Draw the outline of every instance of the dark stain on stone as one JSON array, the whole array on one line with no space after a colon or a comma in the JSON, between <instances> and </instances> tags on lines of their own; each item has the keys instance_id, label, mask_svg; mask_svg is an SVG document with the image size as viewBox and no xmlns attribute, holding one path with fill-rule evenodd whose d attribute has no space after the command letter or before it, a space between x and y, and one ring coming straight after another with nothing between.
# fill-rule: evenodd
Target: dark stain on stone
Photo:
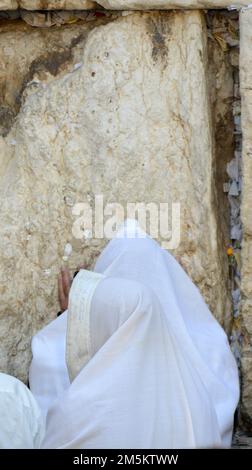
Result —
<instances>
[{"instance_id":1,"label":"dark stain on stone","mask_svg":"<svg viewBox=\"0 0 252 470\"><path fill-rule=\"evenodd\" d=\"M83 31L72 39L69 45L60 45L53 50L46 52L35 59L31 62L26 74L24 75L22 83L15 96L15 105L11 107L7 104L5 104L3 99L5 92L4 85L1 85L2 89L1 90L2 105L0 107L0 135L5 136L7 135L13 124L15 117L19 111L22 104L22 99L23 93L29 82L31 82L36 74L42 74L48 72L53 76L57 76L63 69L70 65L74 58L73 48L82 42L85 43L89 31Z\"/></svg>"},{"instance_id":2,"label":"dark stain on stone","mask_svg":"<svg viewBox=\"0 0 252 470\"><path fill-rule=\"evenodd\" d=\"M160 58L163 62L167 63L168 53L167 41L171 35L171 31L170 22L171 16L170 12L162 12L151 16L147 18L147 30L152 42L152 57L155 64Z\"/></svg>"},{"instance_id":3,"label":"dark stain on stone","mask_svg":"<svg viewBox=\"0 0 252 470\"><path fill-rule=\"evenodd\" d=\"M73 54L72 50L75 46L86 38L87 34L85 32L80 34L76 37L72 39L70 45L63 48L46 53L40 56L31 62L29 69L27 73L24 77L18 96L16 98L16 104L19 112L22 101L22 96L25 89L27 85L33 78L36 73L43 72L48 72L55 77L60 72L64 65L70 63L73 59Z\"/></svg>"},{"instance_id":4,"label":"dark stain on stone","mask_svg":"<svg viewBox=\"0 0 252 470\"><path fill-rule=\"evenodd\" d=\"M33 76L35 72L46 70L50 72L55 77L59 72L61 67L67 62L71 60L72 56L72 52L70 49L66 49L62 51L54 51L49 53L34 60L30 66L29 73Z\"/></svg>"},{"instance_id":5,"label":"dark stain on stone","mask_svg":"<svg viewBox=\"0 0 252 470\"><path fill-rule=\"evenodd\" d=\"M13 110L8 106L0 106L0 135L4 137L5 136L8 134L9 130L12 126L15 118L15 114Z\"/></svg>"},{"instance_id":6,"label":"dark stain on stone","mask_svg":"<svg viewBox=\"0 0 252 470\"><path fill-rule=\"evenodd\" d=\"M43 82L45 74L49 73L54 76L71 66L74 60L74 49L80 42L80 48L84 47L89 34L96 27L116 20L103 16L96 21L88 23L88 28L85 20L79 22L83 23L84 29L80 32L79 27L77 33L68 44L63 45L60 41L53 41L54 47L49 42L47 46L45 41L45 52L38 57L32 60L25 74L23 75L21 84L15 92L14 100L12 106L5 102L5 95L4 84L0 79L0 98L2 103L0 116L1 118L0 135L7 135L13 124L15 117L18 113L22 104L22 97L27 84L32 81L36 73ZM14 20L9 20L5 19L0 22L1 32L10 31L14 33L17 31L24 31L28 34L32 32L34 28L19 18ZM41 1L41 9L37 12L47 9L48 1ZM73 29L73 25L64 25L64 29ZM41 31L41 36L47 33L47 27ZM55 30L50 27L50 32ZM56 30L56 40L57 40L57 27ZM110 56L108 51L106 57Z\"/></svg>"}]
</instances>

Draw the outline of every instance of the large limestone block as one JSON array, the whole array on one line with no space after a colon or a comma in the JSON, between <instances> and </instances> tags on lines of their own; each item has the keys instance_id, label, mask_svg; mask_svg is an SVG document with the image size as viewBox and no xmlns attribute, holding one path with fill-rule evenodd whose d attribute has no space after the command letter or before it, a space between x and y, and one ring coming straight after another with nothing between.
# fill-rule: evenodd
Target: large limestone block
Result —
<instances>
[{"instance_id":1,"label":"large limestone block","mask_svg":"<svg viewBox=\"0 0 252 470\"><path fill-rule=\"evenodd\" d=\"M124 205L128 202L179 202L181 206L181 241L174 254L180 256L185 267L199 287L217 318L223 320L227 295L222 270L217 231L215 189L212 171L214 157L211 118L207 82L208 70L205 20L199 11L174 13L135 13L93 29L83 40L83 53L78 67L56 75L50 73L26 84L22 105L11 129L1 143L0 191L1 195L0 262L1 309L0 320L1 368L25 380L30 356L29 346L32 333L53 318L58 309L56 298L56 274L61 264L65 244L69 242L74 247L69 266L72 270L82 260L90 267L106 240L76 240L71 233L76 216L71 212L75 204L85 202L94 203L95 195L104 195L104 202L118 202Z\"/></svg>"},{"instance_id":2,"label":"large limestone block","mask_svg":"<svg viewBox=\"0 0 252 470\"><path fill-rule=\"evenodd\" d=\"M147 10L154 9L158 10L181 9L216 9L227 8L235 5L236 8L246 7L249 2L245 0L238 0L234 2L230 0L137 0L99 0L99 2L95 2L88 0L0 0L0 10L4 10L22 8L29 10L37 10L64 9L68 10L77 9L92 9L101 6L107 9L122 10Z\"/></svg>"},{"instance_id":3,"label":"large limestone block","mask_svg":"<svg viewBox=\"0 0 252 470\"><path fill-rule=\"evenodd\" d=\"M29 10L44 10L65 9L69 10L78 9L92 9L97 6L96 2L88 0L0 0L0 10L14 10L18 8L21 8Z\"/></svg>"},{"instance_id":4,"label":"large limestone block","mask_svg":"<svg viewBox=\"0 0 252 470\"><path fill-rule=\"evenodd\" d=\"M59 27L45 28L35 28L30 26L21 20L10 22L4 20L0 26L1 49L0 56L1 63L0 72L0 135L6 135L10 129L24 99L26 93L27 85L29 90L33 87L38 86L39 82L49 80L54 77L58 78L74 68L76 64L80 64L82 60L84 43L88 35L93 28L109 21L105 16L92 21L80 22Z\"/></svg>"},{"instance_id":5,"label":"large limestone block","mask_svg":"<svg viewBox=\"0 0 252 470\"><path fill-rule=\"evenodd\" d=\"M36 303L46 302L43 308L30 305L29 296L24 297L27 287L36 277L36 270L32 273L27 272L27 261L25 261L25 279L19 261L25 254L20 257L20 243L22 238L18 236L19 226L24 227L27 223L24 236L29 240L31 230L36 226L30 223L29 209L24 208L25 199L29 196L29 192L25 192L21 198L14 194L7 198L6 189L11 182L19 179L25 170L17 169L19 157L15 157L13 161L13 167L8 165L14 149L18 156L18 149L15 150L17 142L14 131L14 138L7 139L11 144L6 146L4 140L0 138L0 181L1 203L6 204L6 218L1 227L5 237L4 246L0 250L6 260L0 275L0 292L7 303L1 305L0 322L0 369L16 374L25 379L28 364L30 360L30 347L31 333L50 318L50 312L56 312L58 308L55 292L55 277L52 286L40 295L40 288L36 281L38 291ZM81 64L85 40L94 26L99 26L103 19L81 25L77 24L59 28L49 28L41 30L29 26L23 22L4 23L0 26L1 48L0 91L1 98L0 115L0 134L6 135L12 126L16 116L25 99L25 95L48 81L65 75ZM16 286L12 284L12 273L17 268L19 272L19 286L15 294ZM8 219L8 212L12 198L14 207L17 203L12 216L12 208ZM43 277L47 277L47 270L41 276L42 293L44 282ZM16 226L14 219L17 215L19 221ZM36 219L41 217L37 211ZM14 186L10 192L15 191ZM15 237L19 237L19 242Z\"/></svg>"},{"instance_id":6,"label":"large limestone block","mask_svg":"<svg viewBox=\"0 0 252 470\"><path fill-rule=\"evenodd\" d=\"M242 407L243 417L248 427L252 430L252 382L251 378L252 366L252 10L248 10L240 14L240 29L241 33L240 46L240 65L241 87L242 109L243 156L243 186L242 209L243 234L242 255L242 297L241 312L243 321L244 337L244 345L242 359L243 385L242 402Z\"/></svg>"},{"instance_id":7,"label":"large limestone block","mask_svg":"<svg viewBox=\"0 0 252 470\"><path fill-rule=\"evenodd\" d=\"M108 9L138 10L159 9L157 10L166 9L179 9L183 8L187 9L214 9L225 8L229 7L234 6L238 8L247 6L249 2L245 0L238 0L234 2L227 0L99 0L99 4Z\"/></svg>"},{"instance_id":8,"label":"large limestone block","mask_svg":"<svg viewBox=\"0 0 252 470\"><path fill-rule=\"evenodd\" d=\"M18 4L16 0L0 0L0 10L6 10L17 9L18 8Z\"/></svg>"}]
</instances>

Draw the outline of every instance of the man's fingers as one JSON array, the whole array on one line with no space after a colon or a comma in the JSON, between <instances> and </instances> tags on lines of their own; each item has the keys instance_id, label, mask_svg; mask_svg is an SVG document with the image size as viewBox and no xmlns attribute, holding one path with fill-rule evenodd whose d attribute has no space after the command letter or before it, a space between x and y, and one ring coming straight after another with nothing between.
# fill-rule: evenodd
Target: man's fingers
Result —
<instances>
[{"instance_id":1,"label":"man's fingers","mask_svg":"<svg viewBox=\"0 0 252 470\"><path fill-rule=\"evenodd\" d=\"M71 279L69 270L67 268L63 268L61 271L62 279L63 291L66 297L68 297L69 292L71 283Z\"/></svg>"},{"instance_id":2,"label":"man's fingers","mask_svg":"<svg viewBox=\"0 0 252 470\"><path fill-rule=\"evenodd\" d=\"M68 301L69 293L72 281L69 270L67 267L62 267L60 272L58 276L58 296L61 309L66 309L68 304ZM84 268L84 265L78 265L78 270Z\"/></svg>"}]
</instances>

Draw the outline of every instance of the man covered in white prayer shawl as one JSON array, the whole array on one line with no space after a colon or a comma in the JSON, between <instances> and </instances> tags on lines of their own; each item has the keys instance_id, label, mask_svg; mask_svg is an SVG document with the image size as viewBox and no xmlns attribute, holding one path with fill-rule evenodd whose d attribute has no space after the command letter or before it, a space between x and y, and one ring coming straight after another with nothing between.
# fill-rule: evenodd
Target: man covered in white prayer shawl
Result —
<instances>
[{"instance_id":1,"label":"man covered in white prayer shawl","mask_svg":"<svg viewBox=\"0 0 252 470\"><path fill-rule=\"evenodd\" d=\"M0 449L31 449L40 448L44 435L45 428L42 414L30 390L20 381L14 377L0 372Z\"/></svg>"},{"instance_id":2,"label":"man covered in white prayer shawl","mask_svg":"<svg viewBox=\"0 0 252 470\"><path fill-rule=\"evenodd\" d=\"M33 359L30 370L30 386L47 419L46 434L43 444L43 448L73 448L84 449L107 448L214 448L229 447L231 442L234 414L239 398L239 387L237 366L229 346L226 334L210 312L198 290L174 258L143 232L135 221L127 221L117 235L107 246L98 259L94 272L81 269L74 279L70 291L68 309L35 336L32 343Z\"/></svg>"}]
</instances>

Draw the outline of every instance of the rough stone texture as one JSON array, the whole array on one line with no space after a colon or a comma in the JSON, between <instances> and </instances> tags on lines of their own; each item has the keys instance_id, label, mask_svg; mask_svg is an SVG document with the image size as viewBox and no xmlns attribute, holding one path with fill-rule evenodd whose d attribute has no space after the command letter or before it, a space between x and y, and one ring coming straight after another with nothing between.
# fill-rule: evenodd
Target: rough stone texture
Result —
<instances>
[{"instance_id":1,"label":"rough stone texture","mask_svg":"<svg viewBox=\"0 0 252 470\"><path fill-rule=\"evenodd\" d=\"M213 168L213 176L216 187L216 195L218 202L216 209L216 215L218 226L218 236L219 252L222 257L223 279L226 283L226 289L230 288L229 283L229 276L226 251L225 248L230 244L230 229L229 214L230 210L227 196L223 191L223 185L227 180L226 164L233 158L234 152L234 141L233 132L234 130L232 109L234 85L233 76L234 70L232 64L231 65L233 48L229 48L225 41L221 46L216 40L214 35L224 33L230 29L230 21L234 20L238 22L238 13L212 11L207 13L208 37L208 83L210 94L210 100L212 113L215 148L214 150L215 156ZM224 324L227 332L231 332L232 320L232 308L230 304L226 310L226 314Z\"/></svg>"},{"instance_id":2,"label":"rough stone texture","mask_svg":"<svg viewBox=\"0 0 252 470\"><path fill-rule=\"evenodd\" d=\"M234 435L233 438L232 448L235 449L252 449L252 436L247 434L243 432L238 430Z\"/></svg>"},{"instance_id":3,"label":"rough stone texture","mask_svg":"<svg viewBox=\"0 0 252 470\"><path fill-rule=\"evenodd\" d=\"M6 31L1 33L1 44L6 44L7 52L2 58L4 64L10 63L9 53L14 53L11 59L22 72L28 67L30 80L24 79L25 88L15 76L18 101L17 105L10 89L5 98L17 115L1 140L0 192L1 196L0 260L1 311L0 316L1 368L25 380L30 356L30 340L33 333L55 316L58 309L56 298L56 275L61 263L65 244L70 241L74 250L69 264L72 270L83 259L89 268L106 241L96 240L75 240L72 235L73 214L72 209L74 203L92 201L95 194L104 194L104 202L180 202L182 240L175 253L201 290L215 315L220 321L224 321L227 296L222 254L219 244L216 212L217 202L213 171L215 157L211 110L209 106L207 36L204 17L199 11L190 12L136 13L105 24L100 23L87 34L87 27L83 25L83 36L72 41L69 27L63 30L38 31L30 28L34 35L25 43L25 33L15 25L16 47L7 48L11 39ZM42 48L41 37L51 52L57 45L61 33L62 57L56 71L44 53L36 58L34 50ZM77 50L65 55L66 43ZM18 62L20 48L24 55ZM73 68L77 59L79 67ZM20 89L24 93L20 100ZM42 66L34 67L34 62Z\"/></svg>"},{"instance_id":4,"label":"rough stone texture","mask_svg":"<svg viewBox=\"0 0 252 470\"><path fill-rule=\"evenodd\" d=\"M29 89L36 86L36 80L49 80L54 77L58 77L73 69L74 64L81 62L83 54L83 45L90 31L95 27L107 22L106 18L89 22L78 22L78 24L70 25L58 28L48 28L44 30L31 27L21 20L9 21L5 21L0 25L1 47L0 88L0 135L4 136L10 129L24 99L27 85Z\"/></svg>"},{"instance_id":5,"label":"rough stone texture","mask_svg":"<svg viewBox=\"0 0 252 470\"><path fill-rule=\"evenodd\" d=\"M31 333L48 320L59 310L56 300L56 271L61 261L63 246L59 244L58 260L51 275L47 280L47 272L42 269L46 264L43 260L43 246L46 242L45 232L52 229L44 226L46 214L50 218L46 203L43 199L49 197L43 193L49 188L40 186L41 194L33 198L33 191L30 187L32 180L36 181L39 177L34 174L32 169L23 160L23 152L19 153L19 143L18 133L23 131L18 123L22 117L17 116L17 123L7 140L10 144L6 146L5 140L0 137L0 191L3 202L4 219L0 230L4 237L4 245L0 250L0 256L4 261L0 275L0 293L6 303L1 305L0 322L0 369L16 375L25 380L30 359L30 347ZM84 45L87 37L93 27L103 24L104 20L56 28L42 29L32 28L21 20L13 22L5 22L0 26L1 48L0 93L1 100L0 115L0 134L5 135L10 131L16 116L25 99L25 94L41 90L46 83L65 76L73 70L75 64L79 64L83 58ZM43 164L43 158L39 154L44 148L38 140L39 149L34 152L34 165ZM32 255L26 252L33 240L35 244L31 250L38 250L33 263L29 260ZM59 177L51 180L56 192L60 176ZM40 238L36 238L38 224L43 233ZM33 131L26 130L24 138L29 139L28 134ZM60 203L65 211L64 201L60 195ZM47 171L45 165L43 179L45 180ZM14 188L16 183L24 189ZM19 277L19 286L15 286ZM60 187L65 183L64 177ZM58 220L60 228L63 223ZM51 260L54 264L55 254ZM40 114L40 108L35 111ZM12 284L12 278L17 280Z\"/></svg>"},{"instance_id":6,"label":"rough stone texture","mask_svg":"<svg viewBox=\"0 0 252 470\"><path fill-rule=\"evenodd\" d=\"M99 4L108 9L117 9L130 10L134 9L138 10L151 9L159 9L157 10L166 9L182 8L199 9L213 9L226 8L234 5L238 7L247 6L250 2L247 0L238 0L233 2L229 0L137 0L99 0Z\"/></svg>"},{"instance_id":7,"label":"rough stone texture","mask_svg":"<svg viewBox=\"0 0 252 470\"><path fill-rule=\"evenodd\" d=\"M244 342L242 360L243 390L242 395L242 405L241 410L244 424L252 431L252 262L251 264L252 256L252 9L240 14L240 32L241 36L240 49L240 67L241 87L242 109L243 156L243 187L242 210L243 233L242 254L242 282L241 286L242 292L242 298L241 311L243 320L244 336Z\"/></svg>"},{"instance_id":8,"label":"rough stone texture","mask_svg":"<svg viewBox=\"0 0 252 470\"><path fill-rule=\"evenodd\" d=\"M61 9L65 9L69 10L76 9L92 9L97 7L97 3L89 0L29 0L0 0L0 10L14 10L18 8L21 8L29 10L42 10Z\"/></svg>"},{"instance_id":9,"label":"rough stone texture","mask_svg":"<svg viewBox=\"0 0 252 470\"><path fill-rule=\"evenodd\" d=\"M75 9L91 9L101 6L106 9L123 10L144 10L155 9L159 10L176 9L182 9L186 8L191 9L213 9L226 8L235 5L239 8L248 5L248 0L237 0L233 2L229 0L137 0L99 0L99 2L94 2L87 0L9 0L0 0L0 10L4 10L22 8L30 10L35 10L66 9L70 10Z\"/></svg>"}]
</instances>

